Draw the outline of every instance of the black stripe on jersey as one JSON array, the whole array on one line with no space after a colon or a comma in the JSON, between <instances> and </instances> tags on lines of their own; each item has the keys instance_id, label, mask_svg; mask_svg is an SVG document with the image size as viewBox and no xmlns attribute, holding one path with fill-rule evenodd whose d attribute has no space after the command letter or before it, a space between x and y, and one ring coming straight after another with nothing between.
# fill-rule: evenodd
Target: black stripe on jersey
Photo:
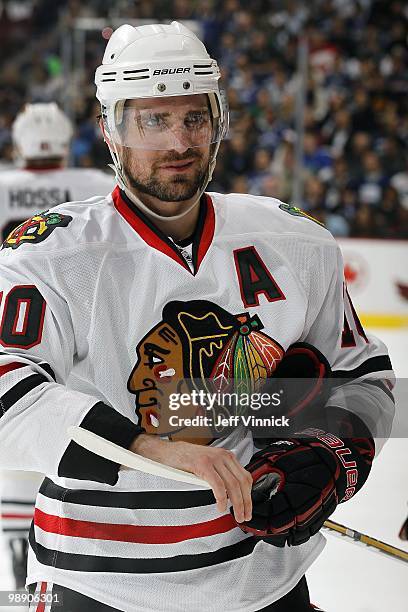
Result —
<instances>
[{"instance_id":1,"label":"black stripe on jersey","mask_svg":"<svg viewBox=\"0 0 408 612\"><path fill-rule=\"evenodd\" d=\"M28 526L24 527L13 527L7 528L9 527L3 527L1 531L4 533L14 533L12 532L21 533L26 533L28 532L30 527Z\"/></svg>"},{"instance_id":2,"label":"black stripe on jersey","mask_svg":"<svg viewBox=\"0 0 408 612\"><path fill-rule=\"evenodd\" d=\"M114 508L137 509L180 509L207 506L215 503L215 498L211 490L172 491L161 490L137 492L122 492L100 491L80 489L68 489L58 485L46 477L38 491L46 497L75 504Z\"/></svg>"},{"instance_id":3,"label":"black stripe on jersey","mask_svg":"<svg viewBox=\"0 0 408 612\"><path fill-rule=\"evenodd\" d=\"M362 376L367 374L381 371L392 370L392 365L390 359L388 355L383 355L370 358L361 364L356 368L352 370L336 370L332 372L332 377L337 378L346 378L351 380Z\"/></svg>"},{"instance_id":4,"label":"black stripe on jersey","mask_svg":"<svg viewBox=\"0 0 408 612\"><path fill-rule=\"evenodd\" d=\"M38 386L44 382L49 382L45 376L38 374L34 374L22 380L15 385L0 398L0 407L4 414L8 409L22 398L28 393Z\"/></svg>"},{"instance_id":5,"label":"black stripe on jersey","mask_svg":"<svg viewBox=\"0 0 408 612\"><path fill-rule=\"evenodd\" d=\"M56 380L56 376L53 370L49 364L45 362L41 362L38 364L38 367L40 367L45 371L52 377L55 382Z\"/></svg>"},{"instance_id":6,"label":"black stripe on jersey","mask_svg":"<svg viewBox=\"0 0 408 612\"><path fill-rule=\"evenodd\" d=\"M21 362L24 368L25 367L33 367L37 366L39 367L46 372L52 377L54 381L56 381L56 377L54 372L51 366L46 362L41 362L37 364L33 362L32 364L26 363ZM12 359L13 355L13 354L2 352L0 350L0 355L6 356Z\"/></svg>"},{"instance_id":7,"label":"black stripe on jersey","mask_svg":"<svg viewBox=\"0 0 408 612\"><path fill-rule=\"evenodd\" d=\"M379 380L364 380L363 383L366 384L376 387L382 391L390 398L393 403L395 403L395 399L392 392L386 385L383 381Z\"/></svg>"},{"instance_id":8,"label":"black stripe on jersey","mask_svg":"<svg viewBox=\"0 0 408 612\"><path fill-rule=\"evenodd\" d=\"M2 506L7 505L28 506L34 506L35 504L35 498L31 501L25 501L9 499L1 499L0 501L0 505Z\"/></svg>"},{"instance_id":9,"label":"black stripe on jersey","mask_svg":"<svg viewBox=\"0 0 408 612\"><path fill-rule=\"evenodd\" d=\"M67 553L47 548L35 541L34 530L32 525L29 536L29 541L39 563L65 570L84 572L123 573L133 573L142 574L179 572L213 566L249 555L260 540L253 537L249 537L239 542L212 552L176 556L164 558L133 558L107 557Z\"/></svg>"}]
</instances>

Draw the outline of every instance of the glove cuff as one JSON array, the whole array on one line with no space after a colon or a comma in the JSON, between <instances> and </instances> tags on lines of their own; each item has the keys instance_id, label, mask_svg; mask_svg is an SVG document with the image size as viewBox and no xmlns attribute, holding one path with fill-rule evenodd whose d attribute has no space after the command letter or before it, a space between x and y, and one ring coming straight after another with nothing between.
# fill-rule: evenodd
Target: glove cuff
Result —
<instances>
[{"instance_id":1,"label":"glove cuff","mask_svg":"<svg viewBox=\"0 0 408 612\"><path fill-rule=\"evenodd\" d=\"M355 495L362 487L367 479L371 469L371 462L373 455L373 441L370 439L355 439L351 438L343 439L335 435L320 429L310 428L300 433L304 444L314 449L331 470L334 462L327 460L326 451L336 458L337 468L333 474L335 481L338 503L345 502ZM303 438L305 435L312 438Z\"/></svg>"}]
</instances>

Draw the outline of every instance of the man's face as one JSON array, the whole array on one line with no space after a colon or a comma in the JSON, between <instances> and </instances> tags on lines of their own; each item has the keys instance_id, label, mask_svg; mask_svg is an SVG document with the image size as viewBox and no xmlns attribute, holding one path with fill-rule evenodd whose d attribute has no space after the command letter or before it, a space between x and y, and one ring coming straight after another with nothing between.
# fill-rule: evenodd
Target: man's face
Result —
<instances>
[{"instance_id":1,"label":"man's face","mask_svg":"<svg viewBox=\"0 0 408 612\"><path fill-rule=\"evenodd\" d=\"M212 128L207 96L203 94L148 100L141 99L127 101L125 109L125 127L129 146L120 147L124 171L130 187L144 194L155 197L161 201L176 202L188 200L196 194L205 177L209 163L211 132Z\"/></svg>"}]
</instances>

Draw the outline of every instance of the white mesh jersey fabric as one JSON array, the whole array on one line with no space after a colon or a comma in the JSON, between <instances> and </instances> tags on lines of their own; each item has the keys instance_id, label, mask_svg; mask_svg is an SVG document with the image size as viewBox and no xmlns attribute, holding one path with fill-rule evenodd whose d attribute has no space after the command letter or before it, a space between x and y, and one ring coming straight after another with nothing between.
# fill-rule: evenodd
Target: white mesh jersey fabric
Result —
<instances>
[{"instance_id":1,"label":"white mesh jersey fabric","mask_svg":"<svg viewBox=\"0 0 408 612\"><path fill-rule=\"evenodd\" d=\"M98 195L107 195L112 191L115 182L113 176L96 169L72 168L67 168L43 170L32 170L16 168L0 172L0 235L4 233L6 226L10 228L13 222L17 224L38 212L46 210L67 201L80 201Z\"/></svg>"},{"instance_id":2,"label":"white mesh jersey fabric","mask_svg":"<svg viewBox=\"0 0 408 612\"><path fill-rule=\"evenodd\" d=\"M0 511L2 523L3 536L6 542L16 538L27 537L28 533L33 517L36 496L40 485L44 476L35 472L26 472L2 471L0 474Z\"/></svg>"},{"instance_id":3,"label":"white mesh jersey fabric","mask_svg":"<svg viewBox=\"0 0 408 612\"><path fill-rule=\"evenodd\" d=\"M48 483L38 496L36 517L29 557L28 582L47 581L63 585L124 611L152 611L251 612L268 605L292 589L323 547L323 538L319 533L302 546L282 549L255 540L230 523L230 514L221 515L211 501L191 486L131 471L122 471L116 486L56 477L58 464L69 442L66 432L68 425L78 425L96 401L102 401L136 422L135 397L126 386L138 357L136 349L143 338L162 320L164 306L173 301L207 300L234 315L246 312L259 317L264 333L285 349L298 340L316 344L334 368L352 370L373 355L386 355L385 347L375 340L368 344L356 334L356 346L342 349L343 309L342 269L336 244L328 232L310 220L281 211L278 200L233 194L209 194L215 214L214 236L208 244L196 274L165 252L148 244L113 205L111 197L60 205L52 210L73 218L66 227L58 227L40 243L0 251L0 289L5 297L16 285L35 285L47 303L40 343L28 349L4 348L0 355L0 366L19 361L26 365L0 378L0 397L16 377L27 378L27 362L36 373L45 361L55 371L56 383L44 369L47 380L6 410L0 421L0 465L41 471L49 475ZM245 305L234 260L234 250L254 248L284 297L271 301L260 292L257 305ZM244 466L253 453L252 435L244 432L216 442L233 450Z\"/></svg>"},{"instance_id":4,"label":"white mesh jersey fabric","mask_svg":"<svg viewBox=\"0 0 408 612\"><path fill-rule=\"evenodd\" d=\"M12 228L36 213L53 207L68 200L83 200L99 194L104 195L110 193L114 186L114 177L96 169L67 168L44 170L30 170L15 168L0 173L0 243ZM31 475L29 473L19 474L11 470L0 473L0 494L3 532L6 538L16 537L17 530L13 533L10 529L21 530L24 525L28 529L32 519L32 511L36 494L42 477L37 474Z\"/></svg>"}]
</instances>

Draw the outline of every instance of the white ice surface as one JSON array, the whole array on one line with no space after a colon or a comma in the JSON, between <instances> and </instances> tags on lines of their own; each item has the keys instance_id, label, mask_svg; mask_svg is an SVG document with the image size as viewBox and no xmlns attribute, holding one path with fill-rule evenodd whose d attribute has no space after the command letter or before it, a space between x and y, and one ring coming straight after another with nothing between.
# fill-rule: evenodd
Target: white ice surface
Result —
<instances>
[{"instance_id":1,"label":"white ice surface","mask_svg":"<svg viewBox=\"0 0 408 612\"><path fill-rule=\"evenodd\" d=\"M396 561L380 553L371 552L367 547L350 542L345 538L332 537L325 529L327 546L307 574L312 601L329 612L408 612L408 565ZM408 439L390 438L376 459L369 479L360 493L353 499L339 507L333 515L332 519L366 534L408 551L408 544L398 539L398 532L408 513ZM387 344L397 377L408 379L408 331L371 330ZM398 410L408 409L408 404L397 406Z\"/></svg>"}]
</instances>

